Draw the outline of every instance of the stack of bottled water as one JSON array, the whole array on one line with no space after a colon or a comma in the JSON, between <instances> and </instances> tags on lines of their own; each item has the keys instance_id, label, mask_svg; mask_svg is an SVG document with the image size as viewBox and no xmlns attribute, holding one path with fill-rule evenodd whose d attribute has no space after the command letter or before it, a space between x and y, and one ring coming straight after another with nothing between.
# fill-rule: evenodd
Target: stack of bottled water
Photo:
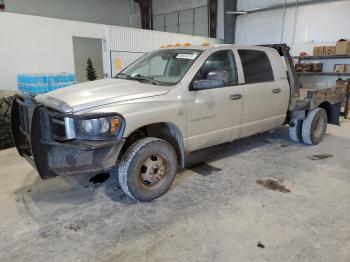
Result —
<instances>
[{"instance_id":1,"label":"stack of bottled water","mask_svg":"<svg viewBox=\"0 0 350 262\"><path fill-rule=\"evenodd\" d=\"M76 78L74 74L64 73L55 74L53 73L43 73L39 74L20 74L17 76L18 90L27 95L34 96L38 94L46 93L57 89L72 85L77 83Z\"/></svg>"}]
</instances>

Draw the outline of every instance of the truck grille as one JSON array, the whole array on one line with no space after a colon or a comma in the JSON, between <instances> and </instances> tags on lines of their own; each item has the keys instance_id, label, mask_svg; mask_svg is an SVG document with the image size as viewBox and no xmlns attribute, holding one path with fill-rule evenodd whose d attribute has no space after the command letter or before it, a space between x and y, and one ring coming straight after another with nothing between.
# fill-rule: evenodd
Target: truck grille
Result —
<instances>
[{"instance_id":1,"label":"truck grille","mask_svg":"<svg viewBox=\"0 0 350 262\"><path fill-rule=\"evenodd\" d=\"M64 118L52 118L52 125L54 137L55 140L62 141L67 140L66 135L66 130L65 125Z\"/></svg>"}]
</instances>

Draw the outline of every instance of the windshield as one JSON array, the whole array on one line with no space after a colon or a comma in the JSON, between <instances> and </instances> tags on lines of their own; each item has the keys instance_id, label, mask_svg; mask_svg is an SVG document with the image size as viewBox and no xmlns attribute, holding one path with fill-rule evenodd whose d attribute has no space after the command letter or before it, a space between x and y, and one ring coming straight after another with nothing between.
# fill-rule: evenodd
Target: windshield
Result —
<instances>
[{"instance_id":1,"label":"windshield","mask_svg":"<svg viewBox=\"0 0 350 262\"><path fill-rule=\"evenodd\" d=\"M148 53L130 65L115 77L117 78L141 81L146 81L153 84L160 85L170 85L178 83L202 52L201 50L183 49L165 49Z\"/></svg>"}]
</instances>

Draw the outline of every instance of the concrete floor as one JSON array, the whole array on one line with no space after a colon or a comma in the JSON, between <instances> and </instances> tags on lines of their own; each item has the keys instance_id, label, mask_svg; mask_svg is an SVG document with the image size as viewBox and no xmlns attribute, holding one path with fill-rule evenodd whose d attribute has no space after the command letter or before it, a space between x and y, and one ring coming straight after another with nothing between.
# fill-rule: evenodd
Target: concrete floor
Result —
<instances>
[{"instance_id":1,"label":"concrete floor","mask_svg":"<svg viewBox=\"0 0 350 262\"><path fill-rule=\"evenodd\" d=\"M137 203L128 198L119 190L113 190L114 177L97 186L89 182L90 176L61 177L43 181L29 165L12 149L0 152L0 261L201 261L350 261L350 120L341 127L329 126L328 134L319 146L307 146L290 142L285 128L198 152L193 156L223 170L208 176L203 176L189 170L180 171L172 188L166 195L150 203ZM284 193L271 190L257 184L257 179L278 178L292 192ZM330 154L334 157L321 160L310 160L308 156L322 153ZM256 247L259 241L265 248Z\"/></svg>"}]
</instances>

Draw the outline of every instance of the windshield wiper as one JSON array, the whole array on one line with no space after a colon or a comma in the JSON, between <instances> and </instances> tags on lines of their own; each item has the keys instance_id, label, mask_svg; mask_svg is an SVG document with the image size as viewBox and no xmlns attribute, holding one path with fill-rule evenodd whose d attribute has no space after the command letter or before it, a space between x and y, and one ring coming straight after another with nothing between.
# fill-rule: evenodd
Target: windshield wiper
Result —
<instances>
[{"instance_id":1,"label":"windshield wiper","mask_svg":"<svg viewBox=\"0 0 350 262\"><path fill-rule=\"evenodd\" d=\"M160 85L159 82L158 82L151 77L141 76L143 75L138 75L132 76L124 74L125 78L124 76L123 79L133 80L140 81L146 81L152 84L156 85Z\"/></svg>"},{"instance_id":2,"label":"windshield wiper","mask_svg":"<svg viewBox=\"0 0 350 262\"><path fill-rule=\"evenodd\" d=\"M128 74L123 73L119 73L113 77L118 78L124 77L129 75L126 75Z\"/></svg>"}]
</instances>

